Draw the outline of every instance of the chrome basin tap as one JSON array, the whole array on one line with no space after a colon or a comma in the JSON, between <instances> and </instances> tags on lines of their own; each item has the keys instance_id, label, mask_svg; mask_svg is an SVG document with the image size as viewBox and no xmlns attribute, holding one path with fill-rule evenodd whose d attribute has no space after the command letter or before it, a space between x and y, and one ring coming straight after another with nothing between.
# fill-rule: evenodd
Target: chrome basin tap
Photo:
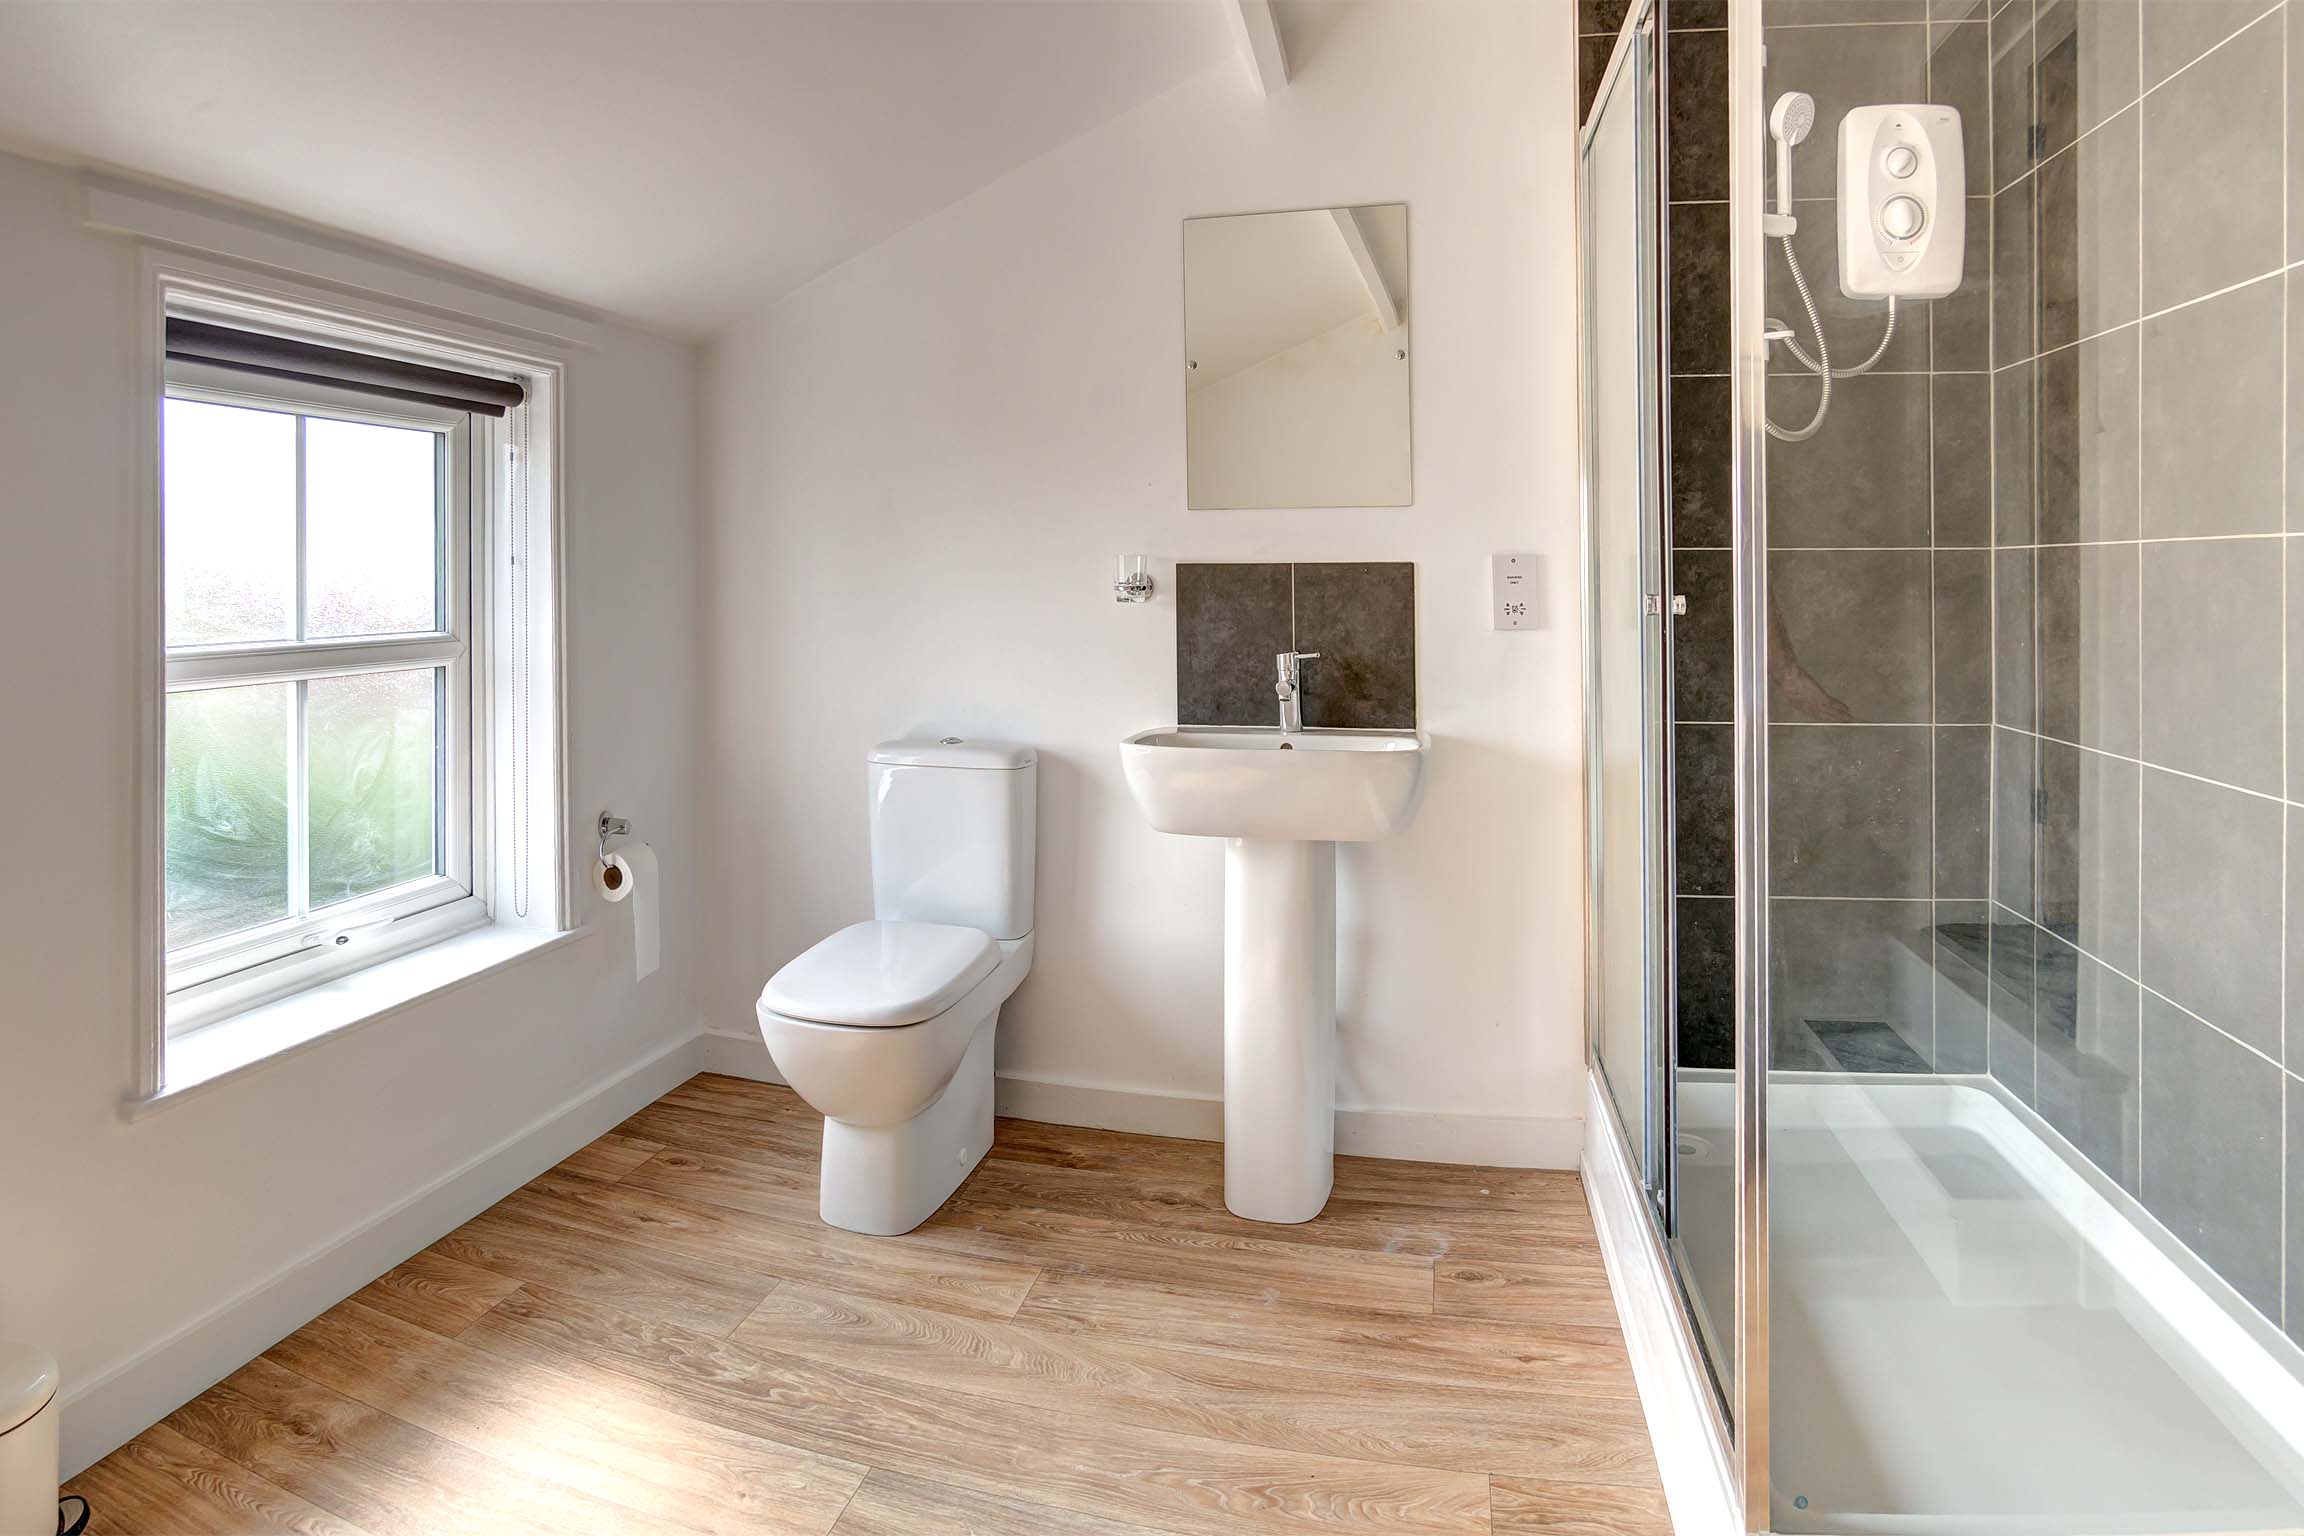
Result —
<instances>
[{"instance_id":1,"label":"chrome basin tap","mask_svg":"<svg viewBox=\"0 0 2304 1536\"><path fill-rule=\"evenodd\" d=\"M1280 728L1284 734L1298 734L1302 729L1300 695L1301 691L1300 662L1319 658L1319 653L1281 652L1276 655L1276 677L1275 690L1280 710Z\"/></svg>"}]
</instances>

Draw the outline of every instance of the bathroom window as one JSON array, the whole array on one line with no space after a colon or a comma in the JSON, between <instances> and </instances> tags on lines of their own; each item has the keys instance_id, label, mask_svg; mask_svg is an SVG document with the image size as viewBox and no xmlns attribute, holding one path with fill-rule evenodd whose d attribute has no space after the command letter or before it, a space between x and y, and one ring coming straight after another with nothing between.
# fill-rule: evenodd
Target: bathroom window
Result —
<instances>
[{"instance_id":1,"label":"bathroom window","mask_svg":"<svg viewBox=\"0 0 2304 1536\"><path fill-rule=\"evenodd\" d=\"M557 344L305 285L277 274L152 251L143 264L154 318L142 549L158 570L142 597L152 640L141 685L144 908L139 917L141 1019L131 1117L572 938L560 605L560 352Z\"/></svg>"},{"instance_id":2,"label":"bathroom window","mask_svg":"<svg viewBox=\"0 0 2304 1536\"><path fill-rule=\"evenodd\" d=\"M164 935L171 1033L204 1021L232 1002L354 968L402 921L443 911L484 918L474 894L474 606L470 576L478 443L488 435L472 412L313 380L266 376L170 357L162 427L162 523L165 662Z\"/></svg>"}]
</instances>

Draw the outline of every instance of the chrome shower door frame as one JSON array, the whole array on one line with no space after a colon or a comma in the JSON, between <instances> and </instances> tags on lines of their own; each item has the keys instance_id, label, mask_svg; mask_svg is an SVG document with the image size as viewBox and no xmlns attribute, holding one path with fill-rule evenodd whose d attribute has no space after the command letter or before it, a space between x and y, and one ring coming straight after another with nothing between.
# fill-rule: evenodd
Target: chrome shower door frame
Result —
<instances>
[{"instance_id":1,"label":"chrome shower door frame","mask_svg":"<svg viewBox=\"0 0 2304 1536\"><path fill-rule=\"evenodd\" d=\"M1733 423L1731 438L1731 577L1733 620L1734 859L1736 1291L1736 1452L1747 1532L1767 1532L1771 1523L1770 1443L1770 1305L1768 1095L1771 1062L1767 692L1766 343L1764 337L1766 257L1763 223L1765 126L1763 0L1728 0L1730 316Z\"/></svg>"}]
</instances>

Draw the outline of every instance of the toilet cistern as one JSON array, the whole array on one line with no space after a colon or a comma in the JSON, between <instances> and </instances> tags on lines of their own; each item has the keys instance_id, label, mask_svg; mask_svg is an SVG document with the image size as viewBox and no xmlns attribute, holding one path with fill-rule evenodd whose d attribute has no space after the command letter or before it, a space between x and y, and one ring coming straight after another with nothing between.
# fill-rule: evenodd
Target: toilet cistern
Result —
<instances>
[{"instance_id":1,"label":"toilet cistern","mask_svg":"<svg viewBox=\"0 0 2304 1536\"><path fill-rule=\"evenodd\" d=\"M1280 729L1285 734L1298 734L1302 731L1300 662L1319 659L1319 653L1281 652L1275 656L1277 675L1275 689L1280 711Z\"/></svg>"}]
</instances>

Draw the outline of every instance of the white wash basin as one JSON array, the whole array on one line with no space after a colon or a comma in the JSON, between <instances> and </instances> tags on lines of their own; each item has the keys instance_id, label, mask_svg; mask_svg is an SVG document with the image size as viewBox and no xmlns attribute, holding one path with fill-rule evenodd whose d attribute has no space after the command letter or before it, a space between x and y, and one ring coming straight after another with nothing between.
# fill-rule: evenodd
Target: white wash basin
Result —
<instances>
[{"instance_id":1,"label":"white wash basin","mask_svg":"<svg viewBox=\"0 0 2304 1536\"><path fill-rule=\"evenodd\" d=\"M1126 737L1121 746L1123 768L1133 799L1155 829L1176 834L1279 841L1373 841L1391 836L1411 820L1420 796L1428 739L1420 733L1326 731L1284 735L1276 731L1219 730L1161 727Z\"/></svg>"},{"instance_id":2,"label":"white wash basin","mask_svg":"<svg viewBox=\"0 0 2304 1536\"><path fill-rule=\"evenodd\" d=\"M1125 738L1120 748L1131 795L1154 828L1169 833L1225 838L1225 1021L1224 1117L1225 1203L1237 1216L1292 1224L1316 1217L1332 1190L1336 1053L1336 842L1384 839L1405 826L1417 807L1429 741L1423 734L1332 731L1313 733L1161 727Z\"/></svg>"}]
</instances>

